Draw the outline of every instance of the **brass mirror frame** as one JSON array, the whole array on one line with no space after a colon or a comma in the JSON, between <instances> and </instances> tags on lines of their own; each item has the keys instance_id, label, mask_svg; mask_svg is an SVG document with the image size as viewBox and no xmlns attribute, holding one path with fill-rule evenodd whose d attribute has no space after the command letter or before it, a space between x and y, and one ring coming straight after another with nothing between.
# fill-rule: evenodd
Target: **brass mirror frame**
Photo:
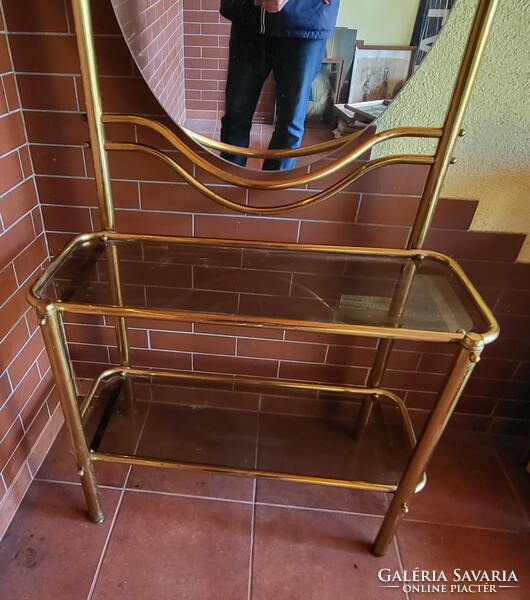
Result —
<instances>
[{"instance_id":1,"label":"brass mirror frame","mask_svg":"<svg viewBox=\"0 0 530 600\"><path fill-rule=\"evenodd\" d=\"M461 128L463 116L466 110L499 0L479 0L473 22L443 126L439 128L406 127L390 129L371 136L364 142L329 165L312 172L294 176L275 175L268 178L240 176L237 169L230 166L225 170L216 165L218 159L210 160L187 144L183 139L204 142L203 137L181 128L182 137L153 119L131 115L107 114L103 112L95 51L89 0L73 0L72 4L91 142L100 211L104 230L116 231L107 151L122 151L139 152L156 157L169 166L197 191L224 207L245 214L260 214L281 213L320 202L332 196L369 171L391 164L420 164L429 166L429 172L407 248L412 249L422 248L433 217L448 167L454 161L453 152L457 138L465 133ZM383 141L403 137L429 138L438 140L434 155L398 154L370 160L347 172L343 177L323 190L300 201L280 206L258 207L240 205L211 190L164 152L143 144L111 142L106 139L105 124L124 123L146 127L157 132L196 167L204 169L219 180L232 185L249 189L276 190L305 185L344 170L364 153ZM244 155L256 157L280 157L310 155L343 146L349 141L347 136L341 139L293 150L258 151L246 148ZM230 149L230 146L215 141L216 149Z\"/></svg>"}]
</instances>

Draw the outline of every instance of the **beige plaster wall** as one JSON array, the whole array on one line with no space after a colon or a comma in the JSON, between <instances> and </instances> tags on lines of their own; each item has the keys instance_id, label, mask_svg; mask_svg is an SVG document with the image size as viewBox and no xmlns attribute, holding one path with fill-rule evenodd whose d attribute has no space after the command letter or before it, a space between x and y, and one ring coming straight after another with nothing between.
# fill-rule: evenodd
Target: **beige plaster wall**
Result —
<instances>
[{"instance_id":1,"label":"beige plaster wall","mask_svg":"<svg viewBox=\"0 0 530 600\"><path fill-rule=\"evenodd\" d=\"M357 38L370 45L409 45L420 0L342 0L339 10L337 25L343 27L357 29Z\"/></svg>"},{"instance_id":2,"label":"beige plaster wall","mask_svg":"<svg viewBox=\"0 0 530 600\"><path fill-rule=\"evenodd\" d=\"M476 230L530 233L530 0L501 0L474 92L464 122L468 134L459 141L455 153L459 162L450 168L442 193L447 197L479 199L479 206L471 228ZM439 125L443 122L444 111L461 51L477 4L477 0L458 0L438 41L422 66L378 123L379 130L405 124L422 125ZM424 151L428 146L421 142L385 144L385 152L397 150ZM530 262L530 240L527 241L519 257L520 261Z\"/></svg>"}]
</instances>

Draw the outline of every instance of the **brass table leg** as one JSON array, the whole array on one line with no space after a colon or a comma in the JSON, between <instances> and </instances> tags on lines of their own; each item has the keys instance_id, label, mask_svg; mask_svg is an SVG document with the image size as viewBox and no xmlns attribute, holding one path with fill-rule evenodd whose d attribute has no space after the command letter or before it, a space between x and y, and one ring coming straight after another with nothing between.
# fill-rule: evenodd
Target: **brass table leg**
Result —
<instances>
[{"instance_id":1,"label":"brass table leg","mask_svg":"<svg viewBox=\"0 0 530 600\"><path fill-rule=\"evenodd\" d=\"M91 458L87 444L76 394L73 373L70 362L64 333L61 315L55 306L48 306L38 317L56 384L59 391L61 405L70 437L76 463L87 505L91 521L97 523L103 522L104 516L99 503L97 483Z\"/></svg>"},{"instance_id":2,"label":"brass table leg","mask_svg":"<svg viewBox=\"0 0 530 600\"><path fill-rule=\"evenodd\" d=\"M475 365L479 360L481 352L484 346L483 338L478 334L470 333L462 340L461 345L436 405L432 411L415 447L413 454L391 502L372 548L372 552L378 556L384 556L395 534L400 521L408 511L416 488L451 415L463 389Z\"/></svg>"}]
</instances>

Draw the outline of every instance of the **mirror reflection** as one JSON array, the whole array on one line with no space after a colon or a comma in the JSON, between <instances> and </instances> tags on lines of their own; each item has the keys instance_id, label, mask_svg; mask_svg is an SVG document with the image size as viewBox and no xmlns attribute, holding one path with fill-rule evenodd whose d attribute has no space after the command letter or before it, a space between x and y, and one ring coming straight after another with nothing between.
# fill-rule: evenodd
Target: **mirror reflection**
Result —
<instances>
[{"instance_id":1,"label":"mirror reflection","mask_svg":"<svg viewBox=\"0 0 530 600\"><path fill-rule=\"evenodd\" d=\"M345 135L355 137L384 112L431 47L448 16L454 0L303 0L112 0L117 17L131 52L143 76L164 109L175 122L208 137L241 147L280 149L311 145ZM248 159L226 151L222 157L241 165L268 170L287 169L295 167L295 159ZM296 165L315 159L299 158Z\"/></svg>"}]
</instances>

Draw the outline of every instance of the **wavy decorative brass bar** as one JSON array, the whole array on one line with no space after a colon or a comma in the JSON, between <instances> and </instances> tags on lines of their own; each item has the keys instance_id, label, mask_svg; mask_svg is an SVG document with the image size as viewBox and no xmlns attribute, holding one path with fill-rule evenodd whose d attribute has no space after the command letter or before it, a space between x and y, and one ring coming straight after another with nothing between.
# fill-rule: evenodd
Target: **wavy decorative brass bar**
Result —
<instances>
[{"instance_id":1,"label":"wavy decorative brass bar","mask_svg":"<svg viewBox=\"0 0 530 600\"><path fill-rule=\"evenodd\" d=\"M381 142L401 137L415 137L437 139L441 137L444 132L439 128L398 128L385 131L376 134L339 159L327 166L313 172L294 177L275 179L271 177L265 182L261 180L234 175L217 166L190 148L167 127L151 119L133 115L115 115L103 114L102 119L103 123L130 124L144 126L155 131L164 137L176 149L180 152L196 166L206 171L218 179L236 186L252 189L284 189L304 185L335 173L350 164L376 145ZM281 157L294 156L293 150L274 150L266 154L271 157ZM115 149L116 144L106 143L106 149ZM252 152L249 156L256 156ZM233 147L235 152L238 147Z\"/></svg>"},{"instance_id":2,"label":"wavy decorative brass bar","mask_svg":"<svg viewBox=\"0 0 530 600\"><path fill-rule=\"evenodd\" d=\"M180 125L180 129L186 133L189 137L204 147L219 151L255 158L280 158L309 156L337 149L359 136L365 130L359 130L358 132L316 144L292 149L275 150L252 148L245 148L225 143L208 137Z\"/></svg>"},{"instance_id":3,"label":"wavy decorative brass bar","mask_svg":"<svg viewBox=\"0 0 530 600\"><path fill-rule=\"evenodd\" d=\"M432 165L434 161L433 157L417 155L402 155L383 157L364 163L345 177L329 187L306 198L289 204L266 207L255 207L247 205L241 205L226 198L213 191L188 172L185 168L163 152L149 146L135 143L121 143L107 142L105 146L107 150L140 152L157 158L175 171L191 186L205 196L224 207L239 213L260 215L271 214L276 214L308 206L320 202L341 191L354 181L363 175L384 165L395 164L409 164ZM259 181L250 186L254 189L266 190L271 189L283 189L290 187L289 183L283 182ZM313 180L314 176L310 174L303 177L308 182Z\"/></svg>"}]
</instances>

